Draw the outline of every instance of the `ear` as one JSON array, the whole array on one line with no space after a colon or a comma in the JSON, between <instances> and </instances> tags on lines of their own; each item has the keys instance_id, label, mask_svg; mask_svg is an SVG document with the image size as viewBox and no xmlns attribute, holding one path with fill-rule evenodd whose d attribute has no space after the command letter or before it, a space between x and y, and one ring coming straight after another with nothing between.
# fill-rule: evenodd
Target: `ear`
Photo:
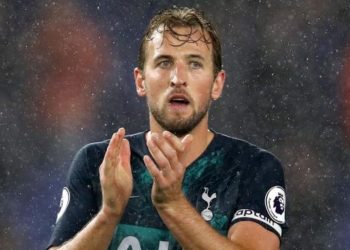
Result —
<instances>
[{"instance_id":1,"label":"ear","mask_svg":"<svg viewBox=\"0 0 350 250\"><path fill-rule=\"evenodd\" d=\"M224 84L226 78L226 74L224 70L219 71L219 72L214 80L214 82L212 88L211 98L214 100L216 100L221 96Z\"/></svg>"},{"instance_id":2,"label":"ear","mask_svg":"<svg viewBox=\"0 0 350 250\"><path fill-rule=\"evenodd\" d=\"M144 78L142 70L137 67L134 70L134 77L136 89L138 95L141 96L145 96L146 94L146 92L144 82Z\"/></svg>"}]
</instances>

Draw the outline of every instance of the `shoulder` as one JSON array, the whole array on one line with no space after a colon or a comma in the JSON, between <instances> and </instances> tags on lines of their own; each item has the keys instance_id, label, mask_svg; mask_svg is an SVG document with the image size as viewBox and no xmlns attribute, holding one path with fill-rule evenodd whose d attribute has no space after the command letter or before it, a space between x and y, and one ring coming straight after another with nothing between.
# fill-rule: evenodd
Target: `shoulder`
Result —
<instances>
[{"instance_id":1,"label":"shoulder","mask_svg":"<svg viewBox=\"0 0 350 250\"><path fill-rule=\"evenodd\" d=\"M110 139L105 140L96 142L89 143L83 146L80 150L82 152L88 154L92 154L102 152L104 153L107 149Z\"/></svg>"},{"instance_id":2,"label":"shoulder","mask_svg":"<svg viewBox=\"0 0 350 250\"><path fill-rule=\"evenodd\" d=\"M234 149L238 149L248 151L255 151L259 150L259 147L245 140L241 139L231 136L225 134L219 133L216 132L216 137L219 142L224 146Z\"/></svg>"},{"instance_id":3,"label":"shoulder","mask_svg":"<svg viewBox=\"0 0 350 250\"><path fill-rule=\"evenodd\" d=\"M100 163L102 160L107 149L109 142L109 140L103 140L105 141L93 142L85 145L81 148L79 150L76 154L74 160L75 161L83 162L85 164L90 165L96 162L96 163Z\"/></svg>"},{"instance_id":4,"label":"shoulder","mask_svg":"<svg viewBox=\"0 0 350 250\"><path fill-rule=\"evenodd\" d=\"M272 153L252 143L242 139L237 138L223 134L217 133L216 135L218 143L216 144L223 149L226 153L227 157L245 167L244 171L250 171L257 172L265 171L269 172L278 170L278 172L283 170L279 159Z\"/></svg>"},{"instance_id":5,"label":"shoulder","mask_svg":"<svg viewBox=\"0 0 350 250\"><path fill-rule=\"evenodd\" d=\"M78 152L78 154L85 154L88 159L88 160L95 159L99 159L104 156L105 153L108 147L110 140L111 139L106 139L106 140L94 142L84 145ZM136 150L140 147L142 147L142 143L144 139L144 136L145 132L138 132L140 133L129 134L125 136L125 140L126 138L130 143L131 150Z\"/></svg>"},{"instance_id":6,"label":"shoulder","mask_svg":"<svg viewBox=\"0 0 350 250\"><path fill-rule=\"evenodd\" d=\"M228 150L234 151L240 154L244 154L245 156L249 156L249 158L257 158L261 157L264 159L269 159L269 158L278 160L276 156L270 152L248 141L220 133L216 133L217 140L221 146Z\"/></svg>"},{"instance_id":7,"label":"shoulder","mask_svg":"<svg viewBox=\"0 0 350 250\"><path fill-rule=\"evenodd\" d=\"M88 178L97 174L97 171L104 157L104 155L108 146L109 140L105 140L103 141L90 143L83 146L78 151L75 155L70 167L68 174L68 178Z\"/></svg>"},{"instance_id":8,"label":"shoulder","mask_svg":"<svg viewBox=\"0 0 350 250\"><path fill-rule=\"evenodd\" d=\"M80 148L76 154L71 165L70 171L70 175L77 173L83 173L89 176L94 176L98 174L99 167L103 160L109 144L110 139L94 142L87 144ZM131 149L133 153L141 151L143 143L142 142L144 132L141 133L131 134L124 137L129 140Z\"/></svg>"}]
</instances>

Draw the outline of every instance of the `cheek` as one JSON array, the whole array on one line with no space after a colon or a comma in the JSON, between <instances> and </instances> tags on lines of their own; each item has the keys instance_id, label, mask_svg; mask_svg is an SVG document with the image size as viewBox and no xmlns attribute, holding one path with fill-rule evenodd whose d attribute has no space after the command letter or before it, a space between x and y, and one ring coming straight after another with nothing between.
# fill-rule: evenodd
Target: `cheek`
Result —
<instances>
[{"instance_id":1,"label":"cheek","mask_svg":"<svg viewBox=\"0 0 350 250\"><path fill-rule=\"evenodd\" d=\"M154 89L156 89L169 86L168 85L169 77L169 75L159 70L159 71L156 70L152 72L152 74L147 75L147 79L146 77L149 86L147 87Z\"/></svg>"},{"instance_id":2,"label":"cheek","mask_svg":"<svg viewBox=\"0 0 350 250\"><path fill-rule=\"evenodd\" d=\"M166 92L165 91L165 87L163 87L164 83L163 85L160 81L155 80L153 81L148 81L146 84L146 95L150 102L155 103L162 101L163 97L162 93Z\"/></svg>"},{"instance_id":3,"label":"cheek","mask_svg":"<svg viewBox=\"0 0 350 250\"><path fill-rule=\"evenodd\" d=\"M202 101L206 101L206 100L211 98L211 82L203 83L205 82L198 82L194 88L193 89L194 97Z\"/></svg>"},{"instance_id":4,"label":"cheek","mask_svg":"<svg viewBox=\"0 0 350 250\"><path fill-rule=\"evenodd\" d=\"M200 90L196 93L198 93L197 96L198 100L201 100L202 102L208 99L209 99L210 95L211 94L207 91Z\"/></svg>"},{"instance_id":5,"label":"cheek","mask_svg":"<svg viewBox=\"0 0 350 250\"><path fill-rule=\"evenodd\" d=\"M164 85L165 85L166 79L166 77L159 72L155 71L151 72L153 73L146 74L145 79L145 83L147 90L154 92L156 90L160 88Z\"/></svg>"},{"instance_id":6,"label":"cheek","mask_svg":"<svg viewBox=\"0 0 350 250\"><path fill-rule=\"evenodd\" d=\"M191 76L190 81L188 82L192 83L189 85L192 85L194 91L205 97L206 97L211 94L211 89L213 86L214 79L212 74L206 73L208 72L201 71Z\"/></svg>"}]
</instances>

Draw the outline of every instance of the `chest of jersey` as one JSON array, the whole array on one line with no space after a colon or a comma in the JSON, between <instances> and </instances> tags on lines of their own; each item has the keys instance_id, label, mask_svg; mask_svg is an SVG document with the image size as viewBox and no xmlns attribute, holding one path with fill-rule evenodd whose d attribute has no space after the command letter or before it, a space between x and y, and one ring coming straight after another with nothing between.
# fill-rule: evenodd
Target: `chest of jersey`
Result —
<instances>
[{"instance_id":1,"label":"chest of jersey","mask_svg":"<svg viewBox=\"0 0 350 250\"><path fill-rule=\"evenodd\" d=\"M202 217L206 221L220 233L226 235L230 224L229 223L233 215L236 202L239 182L239 170L231 164L229 174L227 170L224 151L217 150L212 152L206 156L199 159L192 164L187 170L183 182L183 190L187 198ZM153 181L149 173L143 163L142 158L137 156L132 156L132 163L134 183L133 192L130 198L123 217L115 232L109 249L116 249L120 250L125 249L159 249L163 250L168 249L181 249L181 248L162 221L152 204L151 197L151 190Z\"/></svg>"}]
</instances>

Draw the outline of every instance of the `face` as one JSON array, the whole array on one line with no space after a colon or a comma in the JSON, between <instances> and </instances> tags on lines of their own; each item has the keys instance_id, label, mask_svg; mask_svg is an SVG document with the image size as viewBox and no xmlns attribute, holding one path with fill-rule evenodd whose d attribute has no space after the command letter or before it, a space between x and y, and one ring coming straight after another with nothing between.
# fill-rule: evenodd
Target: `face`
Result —
<instances>
[{"instance_id":1,"label":"face","mask_svg":"<svg viewBox=\"0 0 350 250\"><path fill-rule=\"evenodd\" d=\"M140 96L146 96L150 112L150 116L151 128L156 126L169 131L179 136L183 136L193 130L201 122L208 123L208 118L207 114L212 99L217 99L221 94L225 76L223 71L219 72L217 76L214 76L214 66L212 56L212 49L211 45L200 41L202 34L200 28L192 30L190 41L185 43L176 38L167 32L163 33L156 30L153 34L152 39L146 45L146 57L143 71L136 68L134 72L137 91ZM187 27L179 27L174 30L179 34L189 34L191 28Z\"/></svg>"}]
</instances>

